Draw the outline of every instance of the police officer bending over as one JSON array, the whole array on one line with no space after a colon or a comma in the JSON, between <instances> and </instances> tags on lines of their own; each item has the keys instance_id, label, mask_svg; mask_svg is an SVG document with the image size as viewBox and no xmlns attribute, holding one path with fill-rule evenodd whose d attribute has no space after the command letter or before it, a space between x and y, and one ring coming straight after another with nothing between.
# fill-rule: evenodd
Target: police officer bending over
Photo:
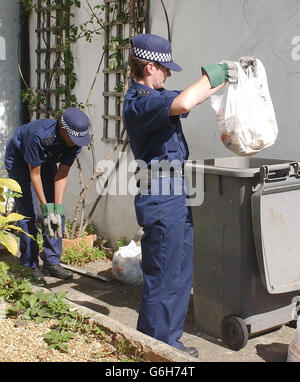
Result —
<instances>
[{"instance_id":1,"label":"police officer bending over","mask_svg":"<svg viewBox=\"0 0 300 382\"><path fill-rule=\"evenodd\" d=\"M43 261L42 271L40 270L38 257L39 253L38 243L21 232L20 239L20 264L31 268L33 275L37 282L43 282L43 273L61 279L69 279L73 277L72 272L60 266L60 258L62 251L62 238L65 223L63 199L67 183L68 174L71 166L84 145L88 145L90 141L90 136L88 132L89 120L85 113L78 109L71 107L66 109L62 116L57 119L42 119L30 122L18 128L6 146L5 164L9 177L15 180L20 184L22 191L22 197L16 199L18 212L27 217L19 222L19 226L26 232L32 235L36 238L38 230L38 200L43 217L42 231L43 237L43 249L40 256Z\"/></svg>"},{"instance_id":2,"label":"police officer bending over","mask_svg":"<svg viewBox=\"0 0 300 382\"><path fill-rule=\"evenodd\" d=\"M172 60L171 45L167 40L152 34L140 34L131 38L131 52L129 58L132 81L124 100L124 119L134 157L138 163L144 163L147 168L139 168L139 171L151 171L151 176L148 181L148 192L139 191L135 198L135 207L138 224L143 227L144 233L142 240L142 261L144 280L141 304L137 326L138 330L198 358L198 351L193 347L185 347L180 340L184 327L192 285L193 273L193 228L191 208L186 205L186 196L184 190L183 166L189 155L188 148L182 129L180 118L184 116L196 105L204 101L215 93L228 82L237 82L237 69L235 63L230 61L204 66L202 70L202 78L181 92L165 90L164 85L167 78L171 76L171 70L176 71L183 70ZM160 170L154 177L153 165L162 160L170 162L177 161L182 165L182 171L169 172L169 195L161 191L166 174ZM175 182L178 186L178 176L182 186L182 193L174 192ZM153 189L160 190L153 193Z\"/></svg>"}]
</instances>

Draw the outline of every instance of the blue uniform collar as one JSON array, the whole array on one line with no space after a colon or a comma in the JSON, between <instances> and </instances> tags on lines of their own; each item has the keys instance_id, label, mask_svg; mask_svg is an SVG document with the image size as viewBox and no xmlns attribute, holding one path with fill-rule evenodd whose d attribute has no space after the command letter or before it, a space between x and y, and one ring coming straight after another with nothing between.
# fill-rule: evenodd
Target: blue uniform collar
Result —
<instances>
[{"instance_id":1,"label":"blue uniform collar","mask_svg":"<svg viewBox=\"0 0 300 382\"><path fill-rule=\"evenodd\" d=\"M147 86L139 83L133 80L132 80L131 84L131 88L132 88L137 91L139 90L143 90L149 94L146 95L159 95L166 90L164 88L158 89L154 89Z\"/></svg>"},{"instance_id":2,"label":"blue uniform collar","mask_svg":"<svg viewBox=\"0 0 300 382\"><path fill-rule=\"evenodd\" d=\"M55 143L60 144L58 145L63 145L67 146L67 145L64 141L60 139L60 124L58 119L57 122L55 129L56 138L55 139Z\"/></svg>"}]
</instances>

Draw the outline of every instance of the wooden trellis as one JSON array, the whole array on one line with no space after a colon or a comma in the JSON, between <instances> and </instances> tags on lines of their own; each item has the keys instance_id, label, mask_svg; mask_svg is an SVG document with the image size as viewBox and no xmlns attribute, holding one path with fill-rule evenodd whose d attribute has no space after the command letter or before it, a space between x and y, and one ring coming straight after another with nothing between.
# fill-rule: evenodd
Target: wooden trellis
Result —
<instances>
[{"instance_id":1,"label":"wooden trellis","mask_svg":"<svg viewBox=\"0 0 300 382\"><path fill-rule=\"evenodd\" d=\"M50 0L45 1L38 0L36 9L37 17L37 26L36 30L37 38L37 47L36 51L37 57L37 93L44 97L45 103L37 102L36 117L38 119L43 117L46 118L52 117L59 111L61 104L61 98L64 97L64 101L67 106L70 93L68 83L68 79L62 74L60 75L57 69L63 67L62 52L60 48L63 44L63 40L68 34L68 22L63 28L60 24L62 19L62 12L66 13L64 16L66 20L69 20L69 10L60 10L58 6L55 11L52 6ZM56 5L63 5L65 0L56 0Z\"/></svg>"},{"instance_id":2,"label":"wooden trellis","mask_svg":"<svg viewBox=\"0 0 300 382\"><path fill-rule=\"evenodd\" d=\"M122 128L122 99L124 95L124 84L128 75L127 68L128 55L130 47L129 38L138 33L145 33L147 26L147 18L148 0L103 0L106 4L105 17L105 24L106 29L105 36L105 46L106 48L103 73L104 73L104 90L103 94L104 98L103 131L103 136L102 140L108 142L114 142L119 139ZM119 45L113 50L111 42L113 38L119 41ZM110 61L112 56L114 56L116 67L111 68ZM110 12L111 7L116 7L116 12Z\"/></svg>"},{"instance_id":3,"label":"wooden trellis","mask_svg":"<svg viewBox=\"0 0 300 382\"><path fill-rule=\"evenodd\" d=\"M122 127L122 101L125 91L124 86L128 72L127 64L130 45L129 38L138 33L145 33L147 28L147 20L148 0L102 0L105 5L105 38L104 47L105 51L103 75L104 87L103 95L104 99L103 126L103 140L107 142L114 142L119 138ZM51 0L38 0L35 10L37 15L37 51L37 91L44 99L44 103L37 102L36 118L51 118L59 112L63 100L65 106L70 106L71 91L68 77L64 71L64 53L60 50L69 34L70 16L70 10L65 5L69 2L65 0L56 0L56 5L62 5L54 10L51 6ZM114 50L111 46L112 38L120 42ZM112 55L116 65L111 68ZM62 18L65 25L60 25ZM109 11L113 8L113 12Z\"/></svg>"}]
</instances>

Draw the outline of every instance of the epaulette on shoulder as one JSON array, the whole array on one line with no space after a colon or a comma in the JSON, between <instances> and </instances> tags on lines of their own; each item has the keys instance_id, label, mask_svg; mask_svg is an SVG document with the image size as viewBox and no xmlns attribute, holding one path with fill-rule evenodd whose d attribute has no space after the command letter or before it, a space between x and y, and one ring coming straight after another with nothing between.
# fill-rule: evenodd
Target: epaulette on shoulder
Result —
<instances>
[{"instance_id":1,"label":"epaulette on shoulder","mask_svg":"<svg viewBox=\"0 0 300 382\"><path fill-rule=\"evenodd\" d=\"M54 135L51 136L46 138L42 138L41 141L42 145L45 146L51 146L53 143L56 137L55 133Z\"/></svg>"},{"instance_id":2,"label":"epaulette on shoulder","mask_svg":"<svg viewBox=\"0 0 300 382\"><path fill-rule=\"evenodd\" d=\"M141 88L139 89L137 89L137 97L150 96L151 94L149 89L145 89Z\"/></svg>"}]
</instances>

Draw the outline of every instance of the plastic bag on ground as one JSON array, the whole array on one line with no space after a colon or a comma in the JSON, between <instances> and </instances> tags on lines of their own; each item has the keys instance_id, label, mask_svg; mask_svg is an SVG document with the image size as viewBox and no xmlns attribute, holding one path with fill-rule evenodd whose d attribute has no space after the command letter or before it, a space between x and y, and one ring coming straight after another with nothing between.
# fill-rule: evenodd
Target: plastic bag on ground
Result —
<instances>
[{"instance_id":1,"label":"plastic bag on ground","mask_svg":"<svg viewBox=\"0 0 300 382\"><path fill-rule=\"evenodd\" d=\"M268 87L266 72L261 61L257 59L256 72L254 76L253 69L249 67L246 74L238 62L236 63L238 70L238 84L229 84L222 95L215 95L211 97L211 106L215 110L221 139L225 147L237 154L241 156L247 156L252 155L274 144L278 133L278 129L274 110Z\"/></svg>"},{"instance_id":2,"label":"plastic bag on ground","mask_svg":"<svg viewBox=\"0 0 300 382\"><path fill-rule=\"evenodd\" d=\"M142 255L141 250L141 246L137 245L133 239L127 246L120 247L113 255L112 268L112 274L115 279L123 283L133 285L139 285L143 283L143 275L141 263Z\"/></svg>"}]
</instances>

